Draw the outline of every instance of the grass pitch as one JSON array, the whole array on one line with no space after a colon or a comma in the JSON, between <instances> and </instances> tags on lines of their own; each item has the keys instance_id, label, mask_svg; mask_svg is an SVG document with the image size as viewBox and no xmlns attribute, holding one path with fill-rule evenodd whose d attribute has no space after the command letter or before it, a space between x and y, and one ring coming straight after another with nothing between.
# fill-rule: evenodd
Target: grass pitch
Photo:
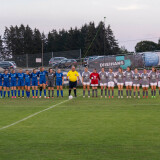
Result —
<instances>
[{"instance_id":1,"label":"grass pitch","mask_svg":"<svg viewBox=\"0 0 160 160\"><path fill-rule=\"evenodd\" d=\"M66 102L26 120L8 128L0 130L0 160L159 160L160 158L160 98L152 99L150 97L147 99L117 99L117 96L113 99L97 98L82 98L82 96ZM0 128L11 124L37 112L66 100L68 99L66 89L64 98L46 99L7 99L9 98L0 99ZM82 90L78 90L78 95L82 95Z\"/></svg>"}]
</instances>

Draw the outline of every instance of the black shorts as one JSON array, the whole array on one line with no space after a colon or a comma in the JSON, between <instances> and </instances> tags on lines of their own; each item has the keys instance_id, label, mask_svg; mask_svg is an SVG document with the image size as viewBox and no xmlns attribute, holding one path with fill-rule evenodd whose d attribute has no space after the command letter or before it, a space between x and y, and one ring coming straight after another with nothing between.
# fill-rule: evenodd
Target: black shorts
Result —
<instances>
[{"instance_id":1,"label":"black shorts","mask_svg":"<svg viewBox=\"0 0 160 160\"><path fill-rule=\"evenodd\" d=\"M69 88L72 89L77 87L77 81L74 82L70 81L69 82Z\"/></svg>"},{"instance_id":2,"label":"black shorts","mask_svg":"<svg viewBox=\"0 0 160 160\"><path fill-rule=\"evenodd\" d=\"M48 83L48 87L54 87L55 85L54 86L55 82L52 80L50 81L49 79Z\"/></svg>"}]
</instances>

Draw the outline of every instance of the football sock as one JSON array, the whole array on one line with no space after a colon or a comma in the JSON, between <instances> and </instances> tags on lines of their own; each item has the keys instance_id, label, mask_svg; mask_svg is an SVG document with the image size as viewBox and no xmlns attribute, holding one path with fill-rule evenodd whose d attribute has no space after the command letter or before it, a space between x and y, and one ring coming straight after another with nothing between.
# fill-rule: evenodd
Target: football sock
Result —
<instances>
[{"instance_id":1,"label":"football sock","mask_svg":"<svg viewBox=\"0 0 160 160\"><path fill-rule=\"evenodd\" d=\"M63 97L63 90L61 90L61 97Z\"/></svg>"},{"instance_id":2,"label":"football sock","mask_svg":"<svg viewBox=\"0 0 160 160\"><path fill-rule=\"evenodd\" d=\"M52 97L54 97L54 90L52 90Z\"/></svg>"},{"instance_id":3,"label":"football sock","mask_svg":"<svg viewBox=\"0 0 160 160\"><path fill-rule=\"evenodd\" d=\"M85 96L85 90L83 90L83 96Z\"/></svg>"},{"instance_id":4,"label":"football sock","mask_svg":"<svg viewBox=\"0 0 160 160\"><path fill-rule=\"evenodd\" d=\"M146 96L148 96L148 91L146 91Z\"/></svg>"},{"instance_id":5,"label":"football sock","mask_svg":"<svg viewBox=\"0 0 160 160\"><path fill-rule=\"evenodd\" d=\"M90 96L90 90L88 90L88 96Z\"/></svg>"},{"instance_id":6,"label":"football sock","mask_svg":"<svg viewBox=\"0 0 160 160\"><path fill-rule=\"evenodd\" d=\"M121 90L121 96L123 96L123 90Z\"/></svg>"},{"instance_id":7,"label":"football sock","mask_svg":"<svg viewBox=\"0 0 160 160\"><path fill-rule=\"evenodd\" d=\"M44 89L44 96L46 96L46 89Z\"/></svg>"},{"instance_id":8,"label":"football sock","mask_svg":"<svg viewBox=\"0 0 160 160\"><path fill-rule=\"evenodd\" d=\"M132 91L130 90L129 94L130 92L130 97L132 95Z\"/></svg>"},{"instance_id":9,"label":"football sock","mask_svg":"<svg viewBox=\"0 0 160 160\"><path fill-rule=\"evenodd\" d=\"M153 97L153 90L151 90L151 94Z\"/></svg>"},{"instance_id":10,"label":"football sock","mask_svg":"<svg viewBox=\"0 0 160 160\"><path fill-rule=\"evenodd\" d=\"M10 97L10 91L8 91L8 97Z\"/></svg>"},{"instance_id":11,"label":"football sock","mask_svg":"<svg viewBox=\"0 0 160 160\"><path fill-rule=\"evenodd\" d=\"M57 97L59 97L59 90L57 90Z\"/></svg>"},{"instance_id":12,"label":"football sock","mask_svg":"<svg viewBox=\"0 0 160 160\"><path fill-rule=\"evenodd\" d=\"M18 90L18 97L20 97L20 90Z\"/></svg>"},{"instance_id":13,"label":"football sock","mask_svg":"<svg viewBox=\"0 0 160 160\"><path fill-rule=\"evenodd\" d=\"M101 96L103 96L103 89L101 89Z\"/></svg>"},{"instance_id":14,"label":"football sock","mask_svg":"<svg viewBox=\"0 0 160 160\"><path fill-rule=\"evenodd\" d=\"M126 90L126 94L128 97L128 90Z\"/></svg>"},{"instance_id":15,"label":"football sock","mask_svg":"<svg viewBox=\"0 0 160 160\"><path fill-rule=\"evenodd\" d=\"M154 90L154 96L156 96L156 90Z\"/></svg>"},{"instance_id":16,"label":"football sock","mask_svg":"<svg viewBox=\"0 0 160 160\"><path fill-rule=\"evenodd\" d=\"M105 89L105 96L107 96L107 89Z\"/></svg>"},{"instance_id":17,"label":"football sock","mask_svg":"<svg viewBox=\"0 0 160 160\"><path fill-rule=\"evenodd\" d=\"M24 90L22 90L22 97L24 97Z\"/></svg>"},{"instance_id":18,"label":"football sock","mask_svg":"<svg viewBox=\"0 0 160 160\"><path fill-rule=\"evenodd\" d=\"M114 90L112 90L112 96L114 96Z\"/></svg>"},{"instance_id":19,"label":"football sock","mask_svg":"<svg viewBox=\"0 0 160 160\"><path fill-rule=\"evenodd\" d=\"M108 96L110 96L110 90L108 90Z\"/></svg>"},{"instance_id":20,"label":"football sock","mask_svg":"<svg viewBox=\"0 0 160 160\"><path fill-rule=\"evenodd\" d=\"M13 98L13 90L11 90L11 94Z\"/></svg>"},{"instance_id":21,"label":"football sock","mask_svg":"<svg viewBox=\"0 0 160 160\"><path fill-rule=\"evenodd\" d=\"M92 89L92 97L94 97L94 89Z\"/></svg>"},{"instance_id":22,"label":"football sock","mask_svg":"<svg viewBox=\"0 0 160 160\"><path fill-rule=\"evenodd\" d=\"M143 96L145 96L145 91L143 91Z\"/></svg>"},{"instance_id":23,"label":"football sock","mask_svg":"<svg viewBox=\"0 0 160 160\"><path fill-rule=\"evenodd\" d=\"M97 89L95 89L95 90L96 94L96 98L98 95Z\"/></svg>"},{"instance_id":24,"label":"football sock","mask_svg":"<svg viewBox=\"0 0 160 160\"><path fill-rule=\"evenodd\" d=\"M120 96L120 90L118 90L118 96Z\"/></svg>"},{"instance_id":25,"label":"football sock","mask_svg":"<svg viewBox=\"0 0 160 160\"><path fill-rule=\"evenodd\" d=\"M2 96L2 89L0 92L1 98Z\"/></svg>"},{"instance_id":26,"label":"football sock","mask_svg":"<svg viewBox=\"0 0 160 160\"><path fill-rule=\"evenodd\" d=\"M38 96L38 90L36 90L36 96Z\"/></svg>"},{"instance_id":27,"label":"football sock","mask_svg":"<svg viewBox=\"0 0 160 160\"><path fill-rule=\"evenodd\" d=\"M71 89L69 89L69 97L71 94Z\"/></svg>"},{"instance_id":28,"label":"football sock","mask_svg":"<svg viewBox=\"0 0 160 160\"><path fill-rule=\"evenodd\" d=\"M75 97L77 97L76 93L76 89L74 89L74 93Z\"/></svg>"},{"instance_id":29,"label":"football sock","mask_svg":"<svg viewBox=\"0 0 160 160\"><path fill-rule=\"evenodd\" d=\"M34 90L32 90L32 96L34 96Z\"/></svg>"}]
</instances>

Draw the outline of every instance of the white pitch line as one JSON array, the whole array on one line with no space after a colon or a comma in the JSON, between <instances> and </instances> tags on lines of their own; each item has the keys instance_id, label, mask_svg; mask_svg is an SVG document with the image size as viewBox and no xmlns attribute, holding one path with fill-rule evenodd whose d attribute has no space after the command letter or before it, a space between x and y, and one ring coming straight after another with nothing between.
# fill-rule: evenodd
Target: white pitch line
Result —
<instances>
[{"instance_id":1,"label":"white pitch line","mask_svg":"<svg viewBox=\"0 0 160 160\"><path fill-rule=\"evenodd\" d=\"M19 123L29 119L41 113L56 107L57 106L62 104L68 101L70 101L68 100L70 99L66 100L60 103L54 105L50 107L43 110L39 111L24 118L20 120L8 125L1 128L0 127L0 131L4 129L6 129L17 124L19 124Z\"/></svg>"}]
</instances>

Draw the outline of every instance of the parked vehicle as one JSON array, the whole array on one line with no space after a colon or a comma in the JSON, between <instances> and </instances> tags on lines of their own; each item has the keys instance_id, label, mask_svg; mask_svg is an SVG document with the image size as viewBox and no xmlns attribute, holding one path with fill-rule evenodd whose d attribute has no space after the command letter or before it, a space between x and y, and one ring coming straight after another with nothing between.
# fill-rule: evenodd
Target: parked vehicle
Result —
<instances>
[{"instance_id":1,"label":"parked vehicle","mask_svg":"<svg viewBox=\"0 0 160 160\"><path fill-rule=\"evenodd\" d=\"M0 62L0 67L4 69L10 69L8 70L12 69L15 69L13 64L10 62L9 62L4 61Z\"/></svg>"},{"instance_id":2,"label":"parked vehicle","mask_svg":"<svg viewBox=\"0 0 160 160\"><path fill-rule=\"evenodd\" d=\"M49 60L49 65L53 65L52 66L56 64L57 63L58 63L63 60L68 59L64 57L54 57Z\"/></svg>"},{"instance_id":3,"label":"parked vehicle","mask_svg":"<svg viewBox=\"0 0 160 160\"><path fill-rule=\"evenodd\" d=\"M77 61L74 59L68 59L64 60L60 61L62 62L57 63L56 67L61 68L68 68L72 66L72 65L77 66Z\"/></svg>"},{"instance_id":4,"label":"parked vehicle","mask_svg":"<svg viewBox=\"0 0 160 160\"><path fill-rule=\"evenodd\" d=\"M16 61L5 61L3 62L8 62L12 64L13 64L14 68L14 69L18 67L17 66L15 62Z\"/></svg>"}]
</instances>

